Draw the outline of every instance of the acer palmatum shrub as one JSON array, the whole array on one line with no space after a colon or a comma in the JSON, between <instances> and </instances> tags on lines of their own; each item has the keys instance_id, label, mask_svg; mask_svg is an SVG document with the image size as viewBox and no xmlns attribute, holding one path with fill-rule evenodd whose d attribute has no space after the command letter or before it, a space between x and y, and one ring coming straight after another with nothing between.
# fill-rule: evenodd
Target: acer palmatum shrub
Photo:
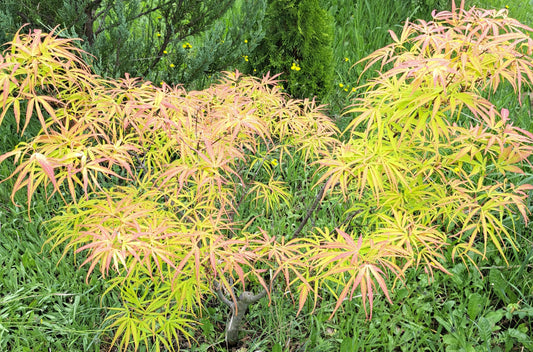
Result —
<instances>
[{"instance_id":1,"label":"acer palmatum shrub","mask_svg":"<svg viewBox=\"0 0 533 352\"><path fill-rule=\"evenodd\" d=\"M447 272L445 258L460 259L474 264L485 257L488 246L493 246L505 260L505 248L515 247L513 226L518 221L528 222L529 214L525 202L533 186L526 183L523 166L530 167L529 158L533 150L533 134L514 126L509 112L505 107L497 106L486 96L500 88L502 84L510 84L520 98L523 85L530 86L533 81L532 40L529 35L532 29L507 16L507 10L465 9L462 2L460 7L453 6L452 11L433 13L433 21L406 22L400 34L390 31L393 43L376 51L361 61L366 64L365 71L378 65L379 77L361 87L363 93L347 111L355 116L345 132L350 138L335 148L329 156L320 160L325 190L346 204L351 221L333 236L324 230L319 235L329 252L321 252L311 265L321 267L323 281L332 281L330 285L320 285L340 292L338 308L342 299L352 296L358 285L372 308L372 294L377 285L387 294L383 273L387 269L399 277L408 268L421 266L431 275L435 269Z\"/></svg>"},{"instance_id":2,"label":"acer palmatum shrub","mask_svg":"<svg viewBox=\"0 0 533 352\"><path fill-rule=\"evenodd\" d=\"M230 308L226 339L229 345L236 342L245 310L282 283L295 297L300 312L311 299L314 306L329 290L337 300L333 314L358 292L370 319L377 289L389 299L390 277L400 279L407 268L422 267L430 274L435 270L446 271L448 256L476 263L491 244L505 257L505 248L513 245L513 231L507 226L528 216L524 201L532 185L522 184L520 175L533 147L531 134L512 125L508 111L483 97L483 91L496 89L506 80L519 92L531 79L531 41L526 33L531 30L500 12L475 9L467 11L462 7L435 14L433 22L407 22L399 36L391 32L394 43L366 57L367 69L381 61L380 77L364 86L365 94L348 110L356 116L345 132L350 137L343 143L336 138L336 128L312 100L292 100L281 92L274 77L253 78L227 72L218 84L199 92L164 85L160 88L138 79L107 80L92 74L70 41L37 31L16 35L1 59L2 116L11 110L23 131L31 119L36 118L43 128L37 136L0 157L0 163L12 158L15 164L13 194L25 188L29 205L37 189L62 197L66 205L48 224L51 242L67 251L85 252L89 274L98 270L120 297L123 306L112 308L108 321L115 334L113 341L123 348L155 345L159 349L175 349L181 338L190 338L206 297L217 297ZM239 216L240 205L248 203L264 209L263 217L290 204L291 192L278 166L291 157L319 165L316 202L301 215L303 225L322 198L345 205L345 218L332 220L331 226L304 233L301 226L290 235L266 229L253 230Z\"/></svg>"}]
</instances>

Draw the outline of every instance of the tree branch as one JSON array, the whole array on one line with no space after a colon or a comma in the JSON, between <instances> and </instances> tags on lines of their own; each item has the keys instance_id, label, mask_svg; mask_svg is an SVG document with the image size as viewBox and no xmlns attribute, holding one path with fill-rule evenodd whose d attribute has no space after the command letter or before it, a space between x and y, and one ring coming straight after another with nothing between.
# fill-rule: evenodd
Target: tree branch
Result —
<instances>
[{"instance_id":1,"label":"tree branch","mask_svg":"<svg viewBox=\"0 0 533 352\"><path fill-rule=\"evenodd\" d=\"M230 308L230 313L227 322L225 336L225 340L228 346L234 346L238 341L238 337L245 315L248 310L249 306L257 302L262 298L266 296L267 292L264 288L259 294L254 295L253 292L247 291L242 292L235 302L229 300L223 293L219 284L217 282L214 289L217 296L222 302Z\"/></svg>"},{"instance_id":2,"label":"tree branch","mask_svg":"<svg viewBox=\"0 0 533 352\"><path fill-rule=\"evenodd\" d=\"M309 209L308 210L306 215L298 228L294 233L292 237L293 238L297 237L304 227L312 214L315 210L318 205L318 204L323 197L325 190L329 180L324 183L324 184L322 188L317 195L313 203Z\"/></svg>"}]
</instances>

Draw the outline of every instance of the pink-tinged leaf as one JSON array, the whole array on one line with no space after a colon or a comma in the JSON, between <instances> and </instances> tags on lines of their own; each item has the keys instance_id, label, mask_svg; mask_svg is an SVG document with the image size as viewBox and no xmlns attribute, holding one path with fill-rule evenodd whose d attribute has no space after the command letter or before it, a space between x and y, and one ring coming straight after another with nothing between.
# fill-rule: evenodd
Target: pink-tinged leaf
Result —
<instances>
[{"instance_id":1,"label":"pink-tinged leaf","mask_svg":"<svg viewBox=\"0 0 533 352\"><path fill-rule=\"evenodd\" d=\"M385 281L381 275L383 272L378 268L374 266L370 266L369 268L380 287L390 303L392 304L393 303L391 298L390 297Z\"/></svg>"},{"instance_id":2,"label":"pink-tinged leaf","mask_svg":"<svg viewBox=\"0 0 533 352\"><path fill-rule=\"evenodd\" d=\"M6 109L6 105L9 95L9 87L10 79L9 81L8 77L4 77L3 82L3 90L2 97L3 95L2 101L3 101L2 105L2 109Z\"/></svg>"},{"instance_id":3,"label":"pink-tinged leaf","mask_svg":"<svg viewBox=\"0 0 533 352\"><path fill-rule=\"evenodd\" d=\"M531 184L523 184L519 186L515 189L518 191L524 191L533 190L533 185Z\"/></svg>"},{"instance_id":4,"label":"pink-tinged leaf","mask_svg":"<svg viewBox=\"0 0 533 352\"><path fill-rule=\"evenodd\" d=\"M26 113L24 125L22 129L21 134L23 134L29 123L32 115L33 113L33 108L35 103L34 99L29 99L27 105L26 109Z\"/></svg>"},{"instance_id":5,"label":"pink-tinged leaf","mask_svg":"<svg viewBox=\"0 0 533 352\"><path fill-rule=\"evenodd\" d=\"M525 174L523 170L517 166L515 165L505 165L507 166L503 166L502 169L508 171L515 173L521 174Z\"/></svg>"},{"instance_id":6,"label":"pink-tinged leaf","mask_svg":"<svg viewBox=\"0 0 533 352\"><path fill-rule=\"evenodd\" d=\"M51 181L55 189L57 190L57 184L54 172L54 167L47 159L44 155L40 153L37 153L33 155L37 161L40 165L43 170Z\"/></svg>"},{"instance_id":7,"label":"pink-tinged leaf","mask_svg":"<svg viewBox=\"0 0 533 352\"><path fill-rule=\"evenodd\" d=\"M509 114L509 110L504 108L501 111L501 116L504 121L508 120Z\"/></svg>"},{"instance_id":8,"label":"pink-tinged leaf","mask_svg":"<svg viewBox=\"0 0 533 352\"><path fill-rule=\"evenodd\" d=\"M13 110L16 122L18 127L20 123L20 101L17 99L15 99L13 103Z\"/></svg>"},{"instance_id":9,"label":"pink-tinged leaf","mask_svg":"<svg viewBox=\"0 0 533 352\"><path fill-rule=\"evenodd\" d=\"M399 43L399 40L397 36L394 31L390 30L388 30L389 33L394 42Z\"/></svg>"},{"instance_id":10,"label":"pink-tinged leaf","mask_svg":"<svg viewBox=\"0 0 533 352\"><path fill-rule=\"evenodd\" d=\"M310 289L309 289L308 285L300 285L299 294L300 294L299 298L299 302L297 314L298 316L299 314L303 308L307 300Z\"/></svg>"},{"instance_id":11,"label":"pink-tinged leaf","mask_svg":"<svg viewBox=\"0 0 533 352\"><path fill-rule=\"evenodd\" d=\"M343 238L350 247L354 249L355 252L358 252L360 249L362 245L362 236L359 236L357 243L357 244L354 242L352 236L343 231L338 228L336 228L336 230Z\"/></svg>"},{"instance_id":12,"label":"pink-tinged leaf","mask_svg":"<svg viewBox=\"0 0 533 352\"><path fill-rule=\"evenodd\" d=\"M332 313L329 318L330 319L331 319L340 307L347 296L348 292L350 288L350 285L347 284L343 289L337 299L337 301ZM355 283L353 284L356 288L357 286ZM352 279L349 280L352 281Z\"/></svg>"}]
</instances>

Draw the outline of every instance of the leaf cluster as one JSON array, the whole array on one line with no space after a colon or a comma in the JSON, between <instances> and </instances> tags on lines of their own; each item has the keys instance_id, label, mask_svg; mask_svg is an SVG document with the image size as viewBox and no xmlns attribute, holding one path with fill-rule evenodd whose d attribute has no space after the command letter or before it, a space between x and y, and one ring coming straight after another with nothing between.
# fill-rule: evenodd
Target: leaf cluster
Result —
<instances>
[{"instance_id":1,"label":"leaf cluster","mask_svg":"<svg viewBox=\"0 0 533 352\"><path fill-rule=\"evenodd\" d=\"M474 262L486 256L488 246L494 246L505 260L505 248L515 246L513 228L518 221L527 222L526 196L533 187L525 182L522 170L533 150L533 134L512 125L509 110L494 105L487 96L506 82L518 93L533 80L529 28L506 16L506 11L465 10L463 5L448 12L435 13L433 21L407 22L399 36L391 32L393 43L364 58L367 70L381 62L378 78L360 87L364 92L347 111L355 116L340 143L335 126L314 100L293 100L282 92L276 76L248 77L236 72L225 72L217 83L201 91L187 91L182 86L156 85L131 76L110 81L92 73L71 41L36 30L27 35L18 32L0 59L1 119L11 110L22 133L31 122L42 128L35 137L0 156L0 163L12 158L16 168L9 177L15 180L11 197L25 188L29 211L32 197L39 192L62 198L66 206L48 222L51 242L67 251L85 252L89 275L98 270L123 302L109 318L116 333L113 340L125 349L130 345L174 349L182 337L191 338L190 330L204 303L217 290L227 292L236 303L235 289L261 288L271 295L277 277L289 292L297 294L298 310L330 293L336 300L332 315L348 300L360 295L369 318L378 290L391 302L387 278L403 279L407 268L422 267L431 276L435 270L446 272L446 257ZM300 160L307 170L310 163L318 166L316 187L322 186L308 214L325 198L346 208L344 223L317 229L308 236L298 236L308 216L294 235L266 230L248 231L252 222L240 217L241 205L256 206L264 216L290 205L291 189L283 178L282 164L289 160Z\"/></svg>"},{"instance_id":2,"label":"leaf cluster","mask_svg":"<svg viewBox=\"0 0 533 352\"><path fill-rule=\"evenodd\" d=\"M51 196L60 195L66 206L47 223L53 245L87 255L82 264L89 267L87 278L97 269L103 277L110 277L110 289L119 292L123 305L108 317L116 331L113 341L125 348L132 342L135 348L151 342L158 348L173 349L180 336L189 337L188 329L193 323L191 317L200 313L206 296L211 295L215 284L232 293L237 285L243 290L253 281L270 293L271 281L281 273L287 285L293 285L293 274L305 279L299 272L304 245L297 240L279 243L275 234L247 233L238 216L239 204L247 199L269 212L290 198L276 166L288 158L317 159L336 143L336 128L313 100L292 100L281 92L275 77L266 76L262 79L242 76L239 72L225 73L220 82L202 91L187 91L179 86L156 87L151 83L128 77L118 80L106 80L92 73L79 57L80 51L68 40L36 30L27 35L18 32L1 59L2 117L11 110L22 133L33 120L41 126L40 132L31 140L0 156L0 163L12 158L17 167L7 179L15 178L12 195L25 188L29 207L38 188ZM274 270L272 275L264 275L268 269Z\"/></svg>"},{"instance_id":3,"label":"leaf cluster","mask_svg":"<svg viewBox=\"0 0 533 352\"><path fill-rule=\"evenodd\" d=\"M346 112L355 116L345 131L348 140L339 145L330 156L319 161L326 192L345 202L350 221L337 230L337 238L332 241L328 232L319 232L320 241L332 242L320 256L328 272L323 279L333 281L332 292L340 292L339 301L352 297L357 287L361 288L363 302L367 297L371 309L374 289L378 287L389 297L383 279L387 272L400 279L407 268L421 266L430 276L435 269L446 272L445 258L449 255L475 264L478 258L485 258L488 244L493 245L504 259L506 247L514 247L514 228L516 221L528 221L527 196L533 186L524 182L522 164L529 164L528 158L533 150L533 134L513 125L508 110L494 105L486 95L495 92L505 81L520 96L523 87L532 84L533 72L531 29L508 16L506 11L475 9L468 10L454 5L452 11L433 13L433 21L406 22L399 36L391 31L392 44L378 50L362 60L367 71L379 63L378 77L359 88L364 92Z\"/></svg>"}]
</instances>

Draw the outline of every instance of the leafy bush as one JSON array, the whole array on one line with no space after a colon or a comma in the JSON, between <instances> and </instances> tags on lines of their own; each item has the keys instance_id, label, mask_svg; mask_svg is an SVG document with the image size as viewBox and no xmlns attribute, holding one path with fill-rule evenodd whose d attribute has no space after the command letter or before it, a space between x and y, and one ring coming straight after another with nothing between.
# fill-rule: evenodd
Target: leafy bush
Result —
<instances>
[{"instance_id":1,"label":"leafy bush","mask_svg":"<svg viewBox=\"0 0 533 352\"><path fill-rule=\"evenodd\" d=\"M371 307L373 285L360 279L371 276L362 274L362 268L371 269L377 283L384 289L384 282L379 276L385 266L400 277L407 267L422 265L429 274L435 269L446 271L443 259L448 255L475 263L474 253L484 258L489 245L494 246L505 259L505 247L514 246L514 225L519 214L526 223L528 210L524 202L533 186L523 182L521 164L526 164L533 150L533 134L512 125L506 108L499 109L482 94L495 91L507 81L519 96L523 85L530 85L533 78L531 53L533 42L527 34L531 29L506 16L506 11L472 9L467 11L462 7L434 14L434 21L406 22L400 35L390 32L394 42L363 59L367 69L380 62L381 71L378 78L363 86L365 92L347 112L357 114L345 132L350 138L335 149L329 158L321 160L325 188L345 202L347 214L353 218L335 238L323 236L326 241L344 241L344 245L321 255L327 258L324 277L342 289L339 300L352 293L358 284L362 285L363 302L368 292ZM349 272L348 276L333 274Z\"/></svg>"},{"instance_id":2,"label":"leafy bush","mask_svg":"<svg viewBox=\"0 0 533 352\"><path fill-rule=\"evenodd\" d=\"M16 34L0 61L0 84L3 88L1 123L7 111L12 111L23 132L31 119L37 119L42 129L33 139L0 156L0 163L12 157L17 167L10 177L15 179L12 196L26 187L28 209L36 192L63 197L66 206L48 224L51 242L67 251L85 252L90 274L97 269L121 299L123 305L113 308L108 320L115 333L112 344L118 342L123 349L143 345L172 349L191 333L206 297L216 297L230 307L226 342L234 343L247 307L280 286L297 296L299 313L311 300L315 306L329 291L336 300L332 315L359 290L365 310L370 318L377 289L390 301L388 275L402 280L407 269L422 266L430 276L435 269L447 273L447 256L477 263L493 245L504 259L506 247L513 245L512 225L520 219L527 220L526 196L533 186L523 183L522 168L533 151L533 135L512 125L508 111L495 106L481 93L496 90L505 80L520 94L522 84L532 81L531 40L525 32L531 30L500 12L474 9L467 11L463 7L436 14L433 22L406 23L400 37L392 32L393 43L366 57L366 69L381 61L380 77L364 86L366 93L348 110L357 115L345 132L349 138L341 143L336 137L336 127L311 100L292 100L281 92L275 77L253 78L227 72L219 83L199 92L166 85L159 87L138 79L105 80L91 72L70 40L35 31L27 35ZM251 232L253 220L241 216L243 204L263 209L263 217L284 208L292 196L281 167L286 160L301 160L306 172L312 171L311 163L319 166L316 202L301 215L301 225L292 233L276 233L260 228ZM301 234L307 219L323 198L345 207L343 222Z\"/></svg>"},{"instance_id":3,"label":"leafy bush","mask_svg":"<svg viewBox=\"0 0 533 352\"><path fill-rule=\"evenodd\" d=\"M16 35L2 61L2 117L11 108L23 133L33 115L38 118L43 130L29 143L21 143L12 151L0 156L0 162L12 157L18 166L11 176L16 177L12 197L22 188L27 188L28 207L39 185L51 196L58 193L68 205L48 223L54 246L66 243L65 250L86 251L89 274L97 268L104 277L115 271L111 288L119 291L124 305L109 317L117 331L113 343L121 337L120 344L126 348L132 340L136 348L154 337L156 346L172 349L179 333L189 338L188 327L193 324L192 316L200 313L205 295L230 293L232 301L243 303L234 292L238 282L246 297L249 279L270 292L268 281L283 273L286 283L291 283L290 273L298 271L301 242L277 243L275 235L265 232L247 233L236 213L239 203L247 198L270 211L290 197L275 165L286 158L315 159L336 142L334 125L312 101L289 100L279 89L271 76L260 80L233 73L227 73L220 83L202 91L187 92L181 87L154 87L151 83L129 78L110 82L91 73L69 40L34 31L28 35ZM274 272L271 277L263 276L269 266ZM228 331L239 329L229 325Z\"/></svg>"}]
</instances>

